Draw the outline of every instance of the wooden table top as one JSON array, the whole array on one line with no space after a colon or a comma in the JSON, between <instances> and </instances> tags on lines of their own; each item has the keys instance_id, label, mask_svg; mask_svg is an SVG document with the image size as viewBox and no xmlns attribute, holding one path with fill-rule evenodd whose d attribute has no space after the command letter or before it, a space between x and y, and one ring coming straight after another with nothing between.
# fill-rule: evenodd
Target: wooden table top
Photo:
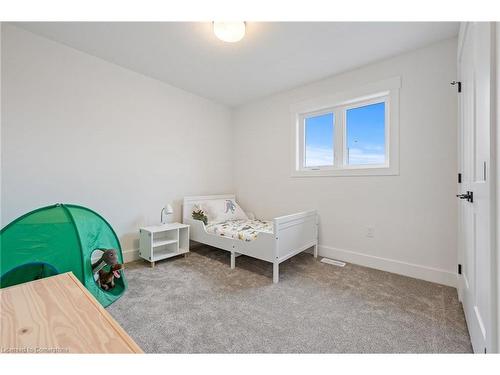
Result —
<instances>
[{"instance_id":1,"label":"wooden table top","mask_svg":"<svg viewBox=\"0 0 500 375\"><path fill-rule=\"evenodd\" d=\"M67 273L6 288L0 290L0 353L143 353L141 349L112 317L86 289L72 273Z\"/></svg>"}]
</instances>

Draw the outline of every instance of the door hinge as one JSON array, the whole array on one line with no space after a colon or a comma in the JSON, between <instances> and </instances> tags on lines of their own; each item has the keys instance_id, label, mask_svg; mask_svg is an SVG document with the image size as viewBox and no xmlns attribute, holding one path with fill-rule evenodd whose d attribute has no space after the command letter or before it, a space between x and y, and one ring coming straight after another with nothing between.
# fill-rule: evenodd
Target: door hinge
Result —
<instances>
[{"instance_id":1,"label":"door hinge","mask_svg":"<svg viewBox=\"0 0 500 375\"><path fill-rule=\"evenodd\" d=\"M452 81L450 84L453 86L457 85L458 91L458 93L461 93L462 91L462 83L459 81Z\"/></svg>"},{"instance_id":2,"label":"door hinge","mask_svg":"<svg viewBox=\"0 0 500 375\"><path fill-rule=\"evenodd\" d=\"M461 275L462 273L462 265L460 264L458 264L458 274Z\"/></svg>"},{"instance_id":3,"label":"door hinge","mask_svg":"<svg viewBox=\"0 0 500 375\"><path fill-rule=\"evenodd\" d=\"M460 194L456 195L458 198L462 199L466 199L468 202L473 203L473 193L472 191L468 191L464 194Z\"/></svg>"},{"instance_id":4,"label":"door hinge","mask_svg":"<svg viewBox=\"0 0 500 375\"><path fill-rule=\"evenodd\" d=\"M460 173L458 173L458 182L459 184L462 183L462 174Z\"/></svg>"}]
</instances>

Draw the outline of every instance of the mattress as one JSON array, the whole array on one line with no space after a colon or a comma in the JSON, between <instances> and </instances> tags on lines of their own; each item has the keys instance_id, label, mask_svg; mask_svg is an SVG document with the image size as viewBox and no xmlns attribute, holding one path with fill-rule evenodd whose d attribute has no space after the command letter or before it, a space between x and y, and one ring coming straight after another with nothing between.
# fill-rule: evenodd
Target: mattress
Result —
<instances>
[{"instance_id":1,"label":"mattress","mask_svg":"<svg viewBox=\"0 0 500 375\"><path fill-rule=\"evenodd\" d=\"M235 219L216 223L208 223L205 227L206 231L211 234L245 241L250 241L255 240L260 233L273 233L273 223L270 221L243 219Z\"/></svg>"}]
</instances>

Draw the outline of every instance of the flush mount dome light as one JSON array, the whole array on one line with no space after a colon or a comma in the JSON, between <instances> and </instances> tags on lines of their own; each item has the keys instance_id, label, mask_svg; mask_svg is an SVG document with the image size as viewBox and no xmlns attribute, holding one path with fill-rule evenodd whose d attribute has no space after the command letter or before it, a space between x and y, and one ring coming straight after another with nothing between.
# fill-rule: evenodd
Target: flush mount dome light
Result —
<instances>
[{"instance_id":1,"label":"flush mount dome light","mask_svg":"<svg viewBox=\"0 0 500 375\"><path fill-rule=\"evenodd\" d=\"M245 22L213 22L213 29L214 33L220 40L231 43L239 41L244 37L245 33L245 29L246 27Z\"/></svg>"}]
</instances>

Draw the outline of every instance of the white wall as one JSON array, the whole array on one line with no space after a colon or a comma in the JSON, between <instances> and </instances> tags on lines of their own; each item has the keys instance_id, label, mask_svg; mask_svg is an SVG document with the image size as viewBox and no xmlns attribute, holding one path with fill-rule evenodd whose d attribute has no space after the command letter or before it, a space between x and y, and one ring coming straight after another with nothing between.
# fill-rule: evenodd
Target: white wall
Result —
<instances>
[{"instance_id":1,"label":"white wall","mask_svg":"<svg viewBox=\"0 0 500 375\"><path fill-rule=\"evenodd\" d=\"M74 203L87 206L101 213L115 228L125 250L138 249L137 234L139 225L158 223L161 208L169 201L174 201L174 220L180 220L180 201L184 195L192 195L231 192L233 188L230 111L223 106L14 27L4 24L2 35L2 147L1 182L2 194L1 217L3 226L23 213L38 207L59 202Z\"/></svg>"},{"instance_id":2,"label":"white wall","mask_svg":"<svg viewBox=\"0 0 500 375\"><path fill-rule=\"evenodd\" d=\"M456 38L434 45L257 101L236 109L233 114L235 150L235 179L237 197L245 208L255 212L258 216L267 218L300 210L317 209L320 216L320 254L335 258L455 286L457 261L457 206L456 202L457 144L457 90L448 83L456 78ZM297 178L290 177L290 147L291 127L290 104L354 88L399 75L402 80L400 95L400 174L395 176L343 177L319 177ZM375 238L366 238L367 226L375 227Z\"/></svg>"},{"instance_id":3,"label":"white wall","mask_svg":"<svg viewBox=\"0 0 500 375\"><path fill-rule=\"evenodd\" d=\"M498 193L500 189L500 111L499 105L500 99L500 22L495 22L495 35L496 67L495 71L496 77L495 93L496 103L495 109L496 113L496 149L494 150L496 153L496 172L497 188L495 196L496 200L497 213L496 218L496 268L494 274L497 282L496 285L496 326L497 330L496 341L496 353L500 352L500 300L499 296L500 286L500 196Z\"/></svg>"}]
</instances>

